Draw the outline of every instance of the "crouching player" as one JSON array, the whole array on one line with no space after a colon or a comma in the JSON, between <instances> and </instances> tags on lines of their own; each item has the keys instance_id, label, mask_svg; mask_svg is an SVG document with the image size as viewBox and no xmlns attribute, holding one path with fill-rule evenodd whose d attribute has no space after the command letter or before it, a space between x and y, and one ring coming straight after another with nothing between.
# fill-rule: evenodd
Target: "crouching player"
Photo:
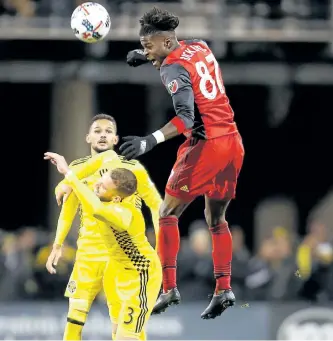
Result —
<instances>
[{"instance_id":1,"label":"crouching player","mask_svg":"<svg viewBox=\"0 0 333 341\"><path fill-rule=\"evenodd\" d=\"M135 340L142 339L142 334L158 296L162 280L162 271L159 259L156 252L149 243L145 235L145 223L142 214L129 199L137 191L137 180L135 176L130 170L123 168L117 168L107 172L94 184L93 191L86 185L82 183L69 167L64 157L54 153L45 153L45 159L51 161L66 178L80 202L85 214L89 214L95 219L100 233L108 250L110 258L105 274L105 282L110 283L106 292L116 293L109 299L108 305L112 307L110 314L113 321L113 332L115 340Z\"/></svg>"}]
</instances>

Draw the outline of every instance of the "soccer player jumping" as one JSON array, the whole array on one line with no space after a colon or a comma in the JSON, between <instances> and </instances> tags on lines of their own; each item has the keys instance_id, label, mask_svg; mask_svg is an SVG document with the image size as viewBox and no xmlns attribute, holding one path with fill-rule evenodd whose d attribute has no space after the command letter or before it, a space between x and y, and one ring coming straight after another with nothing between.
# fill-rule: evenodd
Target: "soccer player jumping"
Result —
<instances>
[{"instance_id":1,"label":"soccer player jumping","mask_svg":"<svg viewBox=\"0 0 333 341\"><path fill-rule=\"evenodd\" d=\"M145 137L131 136L125 137L120 149L121 154L127 158L135 158L150 151L156 145L183 133L187 140L179 147L177 158L166 186L165 198L160 210L160 230L158 238L158 248L163 270L163 291L155 305L153 313L162 313L169 305L180 303L180 296L176 283L176 264L180 241L178 226L178 219L189 204L200 195L205 195L205 217L212 236L212 254L216 284L215 292L209 305L201 315L202 319L210 319L220 315L226 308L235 304L235 298L230 285L232 250L232 240L225 214L231 199L235 197L237 179L243 163L244 151L242 140L234 120L234 115L224 88L219 66L212 52L204 41L198 39L178 41L175 32L179 22L178 17L154 7L140 19L140 40L144 50L130 51L127 57L128 65L138 66L149 61L160 71L161 78L172 98L176 116L161 129Z\"/></svg>"}]
</instances>

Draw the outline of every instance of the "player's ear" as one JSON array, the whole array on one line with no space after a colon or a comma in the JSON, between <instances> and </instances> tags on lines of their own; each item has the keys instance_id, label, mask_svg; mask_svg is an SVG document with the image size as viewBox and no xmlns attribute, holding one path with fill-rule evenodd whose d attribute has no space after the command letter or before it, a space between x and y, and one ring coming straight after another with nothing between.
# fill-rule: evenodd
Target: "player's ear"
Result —
<instances>
[{"instance_id":1,"label":"player's ear","mask_svg":"<svg viewBox=\"0 0 333 341\"><path fill-rule=\"evenodd\" d=\"M114 137L114 145L117 145L119 142L119 137L120 136L116 135Z\"/></svg>"},{"instance_id":2,"label":"player's ear","mask_svg":"<svg viewBox=\"0 0 333 341\"><path fill-rule=\"evenodd\" d=\"M121 202L121 197L119 196L114 196L112 200L113 203L117 203Z\"/></svg>"},{"instance_id":3,"label":"player's ear","mask_svg":"<svg viewBox=\"0 0 333 341\"><path fill-rule=\"evenodd\" d=\"M171 37L166 37L164 41L164 45L166 49L167 48L169 51L173 46L173 42Z\"/></svg>"},{"instance_id":4,"label":"player's ear","mask_svg":"<svg viewBox=\"0 0 333 341\"><path fill-rule=\"evenodd\" d=\"M164 45L166 49L170 49L172 46L171 38L170 37L166 37L164 41Z\"/></svg>"},{"instance_id":5,"label":"player's ear","mask_svg":"<svg viewBox=\"0 0 333 341\"><path fill-rule=\"evenodd\" d=\"M88 133L86 136L86 141L89 145L91 142L90 136Z\"/></svg>"}]
</instances>

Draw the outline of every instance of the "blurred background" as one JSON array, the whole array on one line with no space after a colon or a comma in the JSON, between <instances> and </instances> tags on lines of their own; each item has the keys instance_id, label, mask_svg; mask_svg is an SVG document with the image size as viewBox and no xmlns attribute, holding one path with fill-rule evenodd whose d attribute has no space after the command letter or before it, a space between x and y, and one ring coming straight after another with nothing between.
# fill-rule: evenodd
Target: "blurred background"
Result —
<instances>
[{"instance_id":1,"label":"blurred background","mask_svg":"<svg viewBox=\"0 0 333 341\"><path fill-rule=\"evenodd\" d=\"M333 42L333 0L226 0L130 1L116 0L98 1L109 10L112 21L112 29L107 41L91 45L77 41L70 29L70 16L75 7L85 1L63 0L1 0L0 5L0 91L2 120L2 213L0 221L0 339L61 339L67 311L67 302L63 295L74 260L78 226L73 227L56 277L46 273L45 265L54 236L59 209L56 205L53 190L60 177L43 159L43 152L50 150L63 154L69 161L89 154L85 139L91 117L101 111L116 117L120 135L144 135L161 127L174 115L171 100L161 83L158 72L149 64L136 69L127 66L125 59L128 50L141 47L138 40L138 18L155 4L180 16L179 38L203 38L209 43L222 68L224 81L246 149L246 158L239 182L237 198L229 207L228 220L232 230L234 246L233 271L233 288L239 304L216 321L200 321L200 314L209 301L207 297L214 285L211 257L211 241L203 216L203 200L199 199L188 209L180 221L182 244L179 259L179 286L183 300L182 305L152 319L147 329L151 339L309 339L314 340L333 339L333 207L331 150L332 140ZM182 137L178 137L141 158L162 195ZM110 324L102 293L89 317L84 333L84 339L110 339ZM144 210L147 220L149 240L154 244L154 236L148 211Z\"/></svg>"}]
</instances>

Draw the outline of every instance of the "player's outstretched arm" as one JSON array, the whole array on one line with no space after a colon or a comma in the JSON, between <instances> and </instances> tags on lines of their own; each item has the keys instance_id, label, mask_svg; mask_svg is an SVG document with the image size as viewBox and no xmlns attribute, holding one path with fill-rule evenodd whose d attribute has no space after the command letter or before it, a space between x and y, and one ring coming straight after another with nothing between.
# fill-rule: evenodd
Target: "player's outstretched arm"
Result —
<instances>
[{"instance_id":1,"label":"player's outstretched arm","mask_svg":"<svg viewBox=\"0 0 333 341\"><path fill-rule=\"evenodd\" d=\"M94 217L98 219L111 224L116 228L123 229L127 229L130 225L131 220L132 216L131 212L123 208L119 205L115 204L111 204L107 205L103 204L93 191L87 186L80 181L74 173L70 170L65 176L69 183L72 187L74 192L80 201L82 206L82 209L86 211L91 213Z\"/></svg>"},{"instance_id":2,"label":"player's outstretched arm","mask_svg":"<svg viewBox=\"0 0 333 341\"><path fill-rule=\"evenodd\" d=\"M120 159L119 158L116 152L112 150L109 150L104 152L97 154L92 157L86 162L85 162L83 166L79 171L75 171L75 173L78 178L79 179L83 179L88 177L94 174L97 170L101 168L104 163L113 161L117 161Z\"/></svg>"},{"instance_id":3,"label":"player's outstretched arm","mask_svg":"<svg viewBox=\"0 0 333 341\"><path fill-rule=\"evenodd\" d=\"M69 184L80 201L83 209L93 215L98 219L106 221L119 228L124 229L128 228L132 219L132 213L126 209L122 209L119 205L104 205L92 190L91 190L85 185L79 179L69 167L64 157L56 153L50 152L46 152L44 155L44 159L49 161L56 166L58 171L65 176ZM105 162L109 162L111 160L105 160Z\"/></svg>"},{"instance_id":4,"label":"player's outstretched arm","mask_svg":"<svg viewBox=\"0 0 333 341\"><path fill-rule=\"evenodd\" d=\"M110 150L97 154L93 156L88 160L80 165L80 167L74 168L73 169L70 167L78 178L79 180L84 179L92 175L101 168L104 163L114 161L119 161L119 158L116 152L112 150ZM64 184L68 184L68 182L65 178L61 183Z\"/></svg>"},{"instance_id":5,"label":"player's outstretched arm","mask_svg":"<svg viewBox=\"0 0 333 341\"><path fill-rule=\"evenodd\" d=\"M75 194L71 193L70 192L66 200L64 200L58 220L55 239L54 241L54 245L62 246L69 232L73 222L78 209L79 203L77 198ZM70 169L78 171L82 168L82 162L80 162L81 158L71 163L69 166ZM56 186L55 190L56 198L57 196L57 192L60 191L63 185L67 186L65 179ZM58 206L62 202L58 202L58 198L57 198Z\"/></svg>"},{"instance_id":6,"label":"player's outstretched arm","mask_svg":"<svg viewBox=\"0 0 333 341\"><path fill-rule=\"evenodd\" d=\"M67 200L72 191L71 187L67 183L66 179L64 179L60 182L59 182L55 189L55 193L56 199L58 206L59 206ZM69 164L69 168L73 170L75 173L84 172L85 165L84 165L91 157L88 156L86 157L75 160L71 163Z\"/></svg>"},{"instance_id":7,"label":"player's outstretched arm","mask_svg":"<svg viewBox=\"0 0 333 341\"><path fill-rule=\"evenodd\" d=\"M61 212L59 217L57 226L55 239L53 245L52 250L48 258L46 265L47 270L52 274L56 274L56 266L62 255L62 250L63 244L70 230L78 208L79 203L77 198L75 194L71 193L66 201L62 206Z\"/></svg>"},{"instance_id":8,"label":"player's outstretched arm","mask_svg":"<svg viewBox=\"0 0 333 341\"><path fill-rule=\"evenodd\" d=\"M128 136L122 139L125 141L119 148L121 155L128 159L132 159L148 152L158 144L182 134L185 130L193 127L194 123L194 95L189 74L180 64L172 64L161 67L161 76L164 81L169 92L172 97L174 109L175 109L176 115L172 120L163 127L150 135L144 137L132 136Z\"/></svg>"},{"instance_id":9,"label":"player's outstretched arm","mask_svg":"<svg viewBox=\"0 0 333 341\"><path fill-rule=\"evenodd\" d=\"M71 193L68 198L63 204L61 210L58 220L55 239L53 244L61 246L64 242L69 232L75 217L79 204L78 199L74 193Z\"/></svg>"}]
</instances>

